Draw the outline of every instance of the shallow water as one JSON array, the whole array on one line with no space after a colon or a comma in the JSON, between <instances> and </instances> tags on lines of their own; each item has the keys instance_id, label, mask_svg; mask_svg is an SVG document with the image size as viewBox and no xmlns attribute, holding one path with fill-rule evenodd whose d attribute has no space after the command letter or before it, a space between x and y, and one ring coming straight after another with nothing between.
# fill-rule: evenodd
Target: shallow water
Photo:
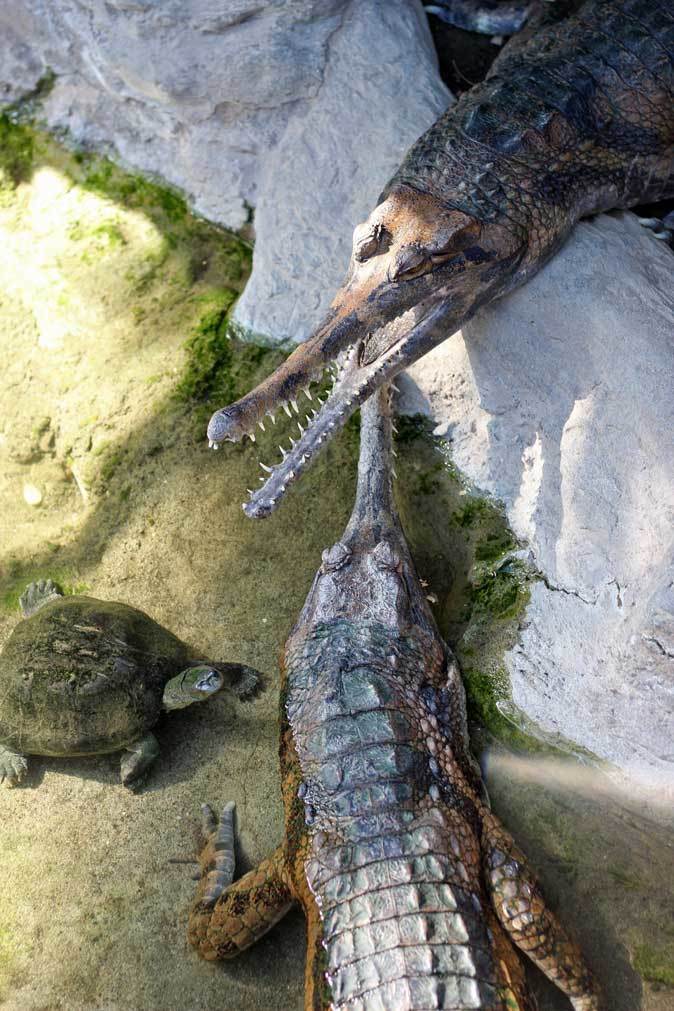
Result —
<instances>
[{"instance_id":1,"label":"shallow water","mask_svg":"<svg viewBox=\"0 0 674 1011\"><path fill-rule=\"evenodd\" d=\"M200 802L237 801L240 871L260 860L282 837L282 816L277 759L277 660L281 645L303 602L323 548L338 538L349 514L354 489L357 434L353 425L325 453L272 519L248 522L239 505L257 479L257 455L270 462L281 431L286 445L292 425L284 416L253 445L208 453L203 435L204 405L176 401L175 390L185 372L184 339L222 297L223 276L236 289L246 276L224 238L183 219L167 222L146 206L130 206L79 185L69 158L52 145L0 205L0 342L10 361L0 395L1 435L0 637L17 622L16 594L32 577L52 575L74 589L140 606L207 656L247 662L267 673L265 692L247 704L224 696L166 718L157 732L163 750L144 787L135 795L119 786L117 756L69 760L33 759L26 785L0 793L0 1003L10 1011L181 1011L185 1009L299 1009L302 1005L304 946L302 917L293 913L237 962L222 967L201 962L185 942ZM486 771L493 804L541 875L547 897L579 938L608 995L610 1011L674 1010L674 857L667 809L649 822L635 797L626 797L600 772L536 755L519 758L478 733L477 746L488 745ZM451 641L476 643L487 632L480 609L494 594L476 593L476 568L493 562L485 546L505 552L509 540L493 510L472 507L440 447L409 422L400 425L397 490L402 514L421 575L437 597L438 620ZM501 634L518 615L507 583L489 634ZM542 1011L569 1009L564 999L532 972ZM252 365L242 352L229 370L271 367L270 356ZM27 485L39 490L40 505L27 504Z\"/></svg>"}]
</instances>

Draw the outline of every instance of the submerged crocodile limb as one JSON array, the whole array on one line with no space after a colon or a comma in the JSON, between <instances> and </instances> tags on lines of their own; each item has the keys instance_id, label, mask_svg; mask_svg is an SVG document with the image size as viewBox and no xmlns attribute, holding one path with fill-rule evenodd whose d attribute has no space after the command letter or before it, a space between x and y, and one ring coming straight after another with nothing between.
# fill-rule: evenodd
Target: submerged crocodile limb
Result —
<instances>
[{"instance_id":1,"label":"submerged crocodile limb","mask_svg":"<svg viewBox=\"0 0 674 1011\"><path fill-rule=\"evenodd\" d=\"M296 399L338 357L340 369L329 398L280 462L244 508L250 516L267 516L321 447L373 391L460 328L482 306L527 280L558 250L578 220L587 214L665 199L674 194L674 0L590 0L566 20L534 29L533 21L505 47L485 81L464 94L412 147L366 222L356 228L348 274L321 326L265 381L236 403L214 413L207 430L211 444L240 440L268 415ZM545 4L549 20L553 11L570 4Z\"/></svg>"},{"instance_id":2,"label":"submerged crocodile limb","mask_svg":"<svg viewBox=\"0 0 674 1011\"><path fill-rule=\"evenodd\" d=\"M394 509L390 477L391 421L386 389L372 397L363 408L357 499L343 538L323 553L322 565L284 651L280 747L286 826L285 841L269 859L231 885L234 871L232 806L226 805L219 827L206 809L207 844L201 856L202 877L189 920L189 939L206 959L232 958L266 932L297 901L307 917L306 1009L361 1011L443 1009L497 1011L535 1011L515 945L525 952L568 996L575 1011L597 1011L597 994L579 951L547 907L523 855L490 810L478 769L468 747L464 693L456 662L437 631Z\"/></svg>"}]
</instances>

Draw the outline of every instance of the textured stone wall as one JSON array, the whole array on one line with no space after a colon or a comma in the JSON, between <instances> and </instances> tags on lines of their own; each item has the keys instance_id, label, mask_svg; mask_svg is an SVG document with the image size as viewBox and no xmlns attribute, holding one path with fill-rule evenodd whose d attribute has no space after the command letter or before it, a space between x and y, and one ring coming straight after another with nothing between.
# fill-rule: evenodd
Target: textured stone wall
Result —
<instances>
[{"instance_id":1,"label":"textured stone wall","mask_svg":"<svg viewBox=\"0 0 674 1011\"><path fill-rule=\"evenodd\" d=\"M503 502L514 533L528 546L530 562L544 577L535 584L515 648L505 657L515 703L541 726L582 745L652 785L674 792L674 439L673 253L638 224L632 214L615 214L579 224L562 251L525 286L477 315L465 328L415 365L405 383L404 407L429 413L438 423L437 431L451 440L453 460L476 487Z\"/></svg>"},{"instance_id":2,"label":"textured stone wall","mask_svg":"<svg viewBox=\"0 0 674 1011\"><path fill-rule=\"evenodd\" d=\"M241 229L253 208L256 245L252 279L236 313L241 325L259 335L297 341L306 337L330 299L348 261L352 228L366 214L407 148L451 101L439 78L430 33L420 4L406 0L168 0L9 0L0 7L0 99L13 102L32 90L48 71L57 76L42 109L50 127L65 128L77 142L110 151L126 165L158 175L183 190L198 213L229 228Z\"/></svg>"}]
</instances>

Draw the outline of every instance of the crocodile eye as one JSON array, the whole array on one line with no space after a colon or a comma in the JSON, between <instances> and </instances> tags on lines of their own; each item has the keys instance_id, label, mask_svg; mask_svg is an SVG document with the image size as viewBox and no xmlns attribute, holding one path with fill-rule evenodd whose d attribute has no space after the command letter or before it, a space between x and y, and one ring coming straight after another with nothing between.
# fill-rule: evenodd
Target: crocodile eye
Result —
<instances>
[{"instance_id":1,"label":"crocodile eye","mask_svg":"<svg viewBox=\"0 0 674 1011\"><path fill-rule=\"evenodd\" d=\"M381 541L376 546L373 552L373 557L375 564L379 569L393 571L397 570L401 563L401 557L388 541Z\"/></svg>"},{"instance_id":2,"label":"crocodile eye","mask_svg":"<svg viewBox=\"0 0 674 1011\"><path fill-rule=\"evenodd\" d=\"M359 262L363 262L375 255L380 250L384 233L383 225L379 224L371 225L367 222L357 226L354 232L353 242L354 246L354 257Z\"/></svg>"},{"instance_id":3,"label":"crocodile eye","mask_svg":"<svg viewBox=\"0 0 674 1011\"><path fill-rule=\"evenodd\" d=\"M427 249L417 244L413 244L402 250L396 257L393 269L389 279L395 281L412 279L429 271L432 266L431 258Z\"/></svg>"},{"instance_id":4,"label":"crocodile eye","mask_svg":"<svg viewBox=\"0 0 674 1011\"><path fill-rule=\"evenodd\" d=\"M347 563L351 556L351 552L342 542L338 542L330 548L323 551L322 556L322 568L324 572L331 572L337 570Z\"/></svg>"}]
</instances>

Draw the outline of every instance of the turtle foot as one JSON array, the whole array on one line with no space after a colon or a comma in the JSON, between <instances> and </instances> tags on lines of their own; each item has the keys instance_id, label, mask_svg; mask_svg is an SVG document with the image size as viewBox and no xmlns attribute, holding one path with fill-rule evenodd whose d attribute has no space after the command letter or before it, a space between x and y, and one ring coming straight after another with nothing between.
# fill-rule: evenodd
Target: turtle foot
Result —
<instances>
[{"instance_id":1,"label":"turtle foot","mask_svg":"<svg viewBox=\"0 0 674 1011\"><path fill-rule=\"evenodd\" d=\"M14 752L7 748L0 746L0 783L10 788L15 786L22 780L26 773L28 766L27 759L21 754Z\"/></svg>"},{"instance_id":2,"label":"turtle foot","mask_svg":"<svg viewBox=\"0 0 674 1011\"><path fill-rule=\"evenodd\" d=\"M240 670L240 674L236 681L232 684L232 692L239 698L243 700L247 700L255 696L264 686L264 679L262 674L254 669L245 665L241 665Z\"/></svg>"},{"instance_id":3,"label":"turtle foot","mask_svg":"<svg viewBox=\"0 0 674 1011\"><path fill-rule=\"evenodd\" d=\"M159 755L159 744L156 738L152 733L148 733L142 738L127 746L120 762L120 773L122 785L134 790L141 779Z\"/></svg>"},{"instance_id":4,"label":"turtle foot","mask_svg":"<svg viewBox=\"0 0 674 1011\"><path fill-rule=\"evenodd\" d=\"M50 601L62 596L63 594L59 586L51 579L45 579L33 582L28 585L19 599L21 610L25 617L29 617L36 613L40 608Z\"/></svg>"}]
</instances>

